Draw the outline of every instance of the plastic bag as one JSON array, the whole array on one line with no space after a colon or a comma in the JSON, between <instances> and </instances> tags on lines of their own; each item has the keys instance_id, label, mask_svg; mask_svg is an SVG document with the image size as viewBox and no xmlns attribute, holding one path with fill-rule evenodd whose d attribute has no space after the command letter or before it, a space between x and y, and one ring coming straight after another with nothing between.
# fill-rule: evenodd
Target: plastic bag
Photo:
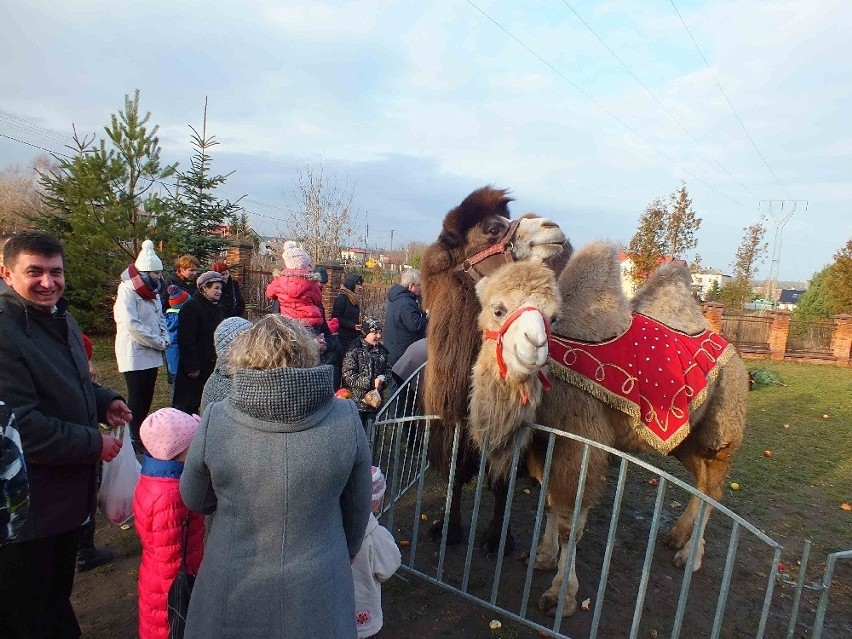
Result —
<instances>
[{"instance_id":1,"label":"plastic bag","mask_svg":"<svg viewBox=\"0 0 852 639\"><path fill-rule=\"evenodd\" d=\"M104 462L102 480L98 498L98 504L106 519L114 524L124 524L133 517L132 505L136 486L139 480L141 472L141 466L135 455L130 434L129 425L125 425L122 440L122 446L117 456L111 462Z\"/></svg>"},{"instance_id":2,"label":"plastic bag","mask_svg":"<svg viewBox=\"0 0 852 639\"><path fill-rule=\"evenodd\" d=\"M382 396L378 390L374 389L366 393L363 399L364 404L372 408L377 409L381 406L382 402Z\"/></svg>"}]
</instances>

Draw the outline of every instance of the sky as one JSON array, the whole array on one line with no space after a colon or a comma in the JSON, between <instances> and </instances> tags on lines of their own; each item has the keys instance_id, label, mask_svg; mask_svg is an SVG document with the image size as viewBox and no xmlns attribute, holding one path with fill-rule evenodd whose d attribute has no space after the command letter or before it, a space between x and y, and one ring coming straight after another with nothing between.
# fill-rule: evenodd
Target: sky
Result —
<instances>
[{"instance_id":1,"label":"sky","mask_svg":"<svg viewBox=\"0 0 852 639\"><path fill-rule=\"evenodd\" d=\"M702 224L697 236L702 265L729 272L745 228L766 214L768 251L758 275L768 277L774 253L780 280L805 280L828 263L852 236L852 58L846 53L852 37L852 3L845 1L573 0L403 0L207 2L198 1L0 0L0 167L29 165L42 148L66 153L72 130L99 134L135 89L141 90L141 106L158 126L163 160L189 167L191 125L200 129L205 97L208 101L208 131L221 143L212 150L214 173L233 172L219 195L232 199L242 195L251 225L264 235L281 234L300 171L320 168L341 186L351 185L358 229L368 226L368 247L399 248L409 242L434 242L445 214L473 190L488 184L511 190L513 217L532 210L559 223L576 247L598 239L628 243L647 204L685 183ZM778 253L774 251L777 227L784 219Z\"/></svg>"}]
</instances>

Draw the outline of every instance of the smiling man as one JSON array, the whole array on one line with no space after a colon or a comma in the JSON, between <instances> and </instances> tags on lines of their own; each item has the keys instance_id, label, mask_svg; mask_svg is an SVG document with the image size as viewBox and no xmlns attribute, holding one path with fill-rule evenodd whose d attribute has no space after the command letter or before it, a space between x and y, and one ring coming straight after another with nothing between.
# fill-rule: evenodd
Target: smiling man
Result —
<instances>
[{"instance_id":1,"label":"smiling man","mask_svg":"<svg viewBox=\"0 0 852 639\"><path fill-rule=\"evenodd\" d=\"M80 630L70 602L81 526L89 520L96 482L96 461L114 459L121 446L121 440L98 429L99 421L117 428L132 417L123 400L114 391L92 384L80 329L67 310L63 246L54 238L39 231L28 231L12 236L3 247L4 279L0 286L0 397L15 413L28 471L31 501L28 517L15 541L0 550L0 636L16 638L43 637L80 637Z\"/></svg>"}]
</instances>

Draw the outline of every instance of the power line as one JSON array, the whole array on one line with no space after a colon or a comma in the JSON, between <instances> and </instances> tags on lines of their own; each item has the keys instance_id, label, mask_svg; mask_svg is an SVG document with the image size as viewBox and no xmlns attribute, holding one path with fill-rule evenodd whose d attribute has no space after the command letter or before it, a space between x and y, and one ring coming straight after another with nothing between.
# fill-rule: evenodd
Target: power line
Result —
<instances>
[{"instance_id":1,"label":"power line","mask_svg":"<svg viewBox=\"0 0 852 639\"><path fill-rule=\"evenodd\" d=\"M717 189L695 174L682 166L661 149L645 138L616 115L570 79L558 69L522 41L483 10L470 0L465 1L523 48L551 70L555 74L570 85L577 91L614 120L635 137L648 146L681 171L726 199L748 210L752 210L750 207Z\"/></svg>"},{"instance_id":2,"label":"power line","mask_svg":"<svg viewBox=\"0 0 852 639\"><path fill-rule=\"evenodd\" d=\"M673 0L669 0L677 15L715 82L745 134L766 168L780 188L787 195L788 199L792 199L785 187L781 183L768 164L765 158L758 148L721 84L716 75L677 8Z\"/></svg>"},{"instance_id":3,"label":"power line","mask_svg":"<svg viewBox=\"0 0 852 639\"><path fill-rule=\"evenodd\" d=\"M673 122L699 147L701 144L656 96L645 84L579 14L566 0L562 0L565 5L622 67L639 85L646 93ZM759 197L743 184L723 165L711 153L704 153L708 157L734 181L750 195L757 200Z\"/></svg>"}]
</instances>

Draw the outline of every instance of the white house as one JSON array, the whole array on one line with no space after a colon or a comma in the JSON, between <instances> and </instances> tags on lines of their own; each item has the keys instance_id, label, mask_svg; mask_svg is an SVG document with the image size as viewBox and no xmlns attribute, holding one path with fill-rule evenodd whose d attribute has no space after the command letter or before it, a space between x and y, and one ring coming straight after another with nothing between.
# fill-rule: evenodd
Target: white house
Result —
<instances>
[{"instance_id":1,"label":"white house","mask_svg":"<svg viewBox=\"0 0 852 639\"><path fill-rule=\"evenodd\" d=\"M727 283L731 281L732 276L711 268L706 269L700 269L692 274L692 278L693 286L698 295L703 299L708 292L716 285L720 289L724 287Z\"/></svg>"}]
</instances>

